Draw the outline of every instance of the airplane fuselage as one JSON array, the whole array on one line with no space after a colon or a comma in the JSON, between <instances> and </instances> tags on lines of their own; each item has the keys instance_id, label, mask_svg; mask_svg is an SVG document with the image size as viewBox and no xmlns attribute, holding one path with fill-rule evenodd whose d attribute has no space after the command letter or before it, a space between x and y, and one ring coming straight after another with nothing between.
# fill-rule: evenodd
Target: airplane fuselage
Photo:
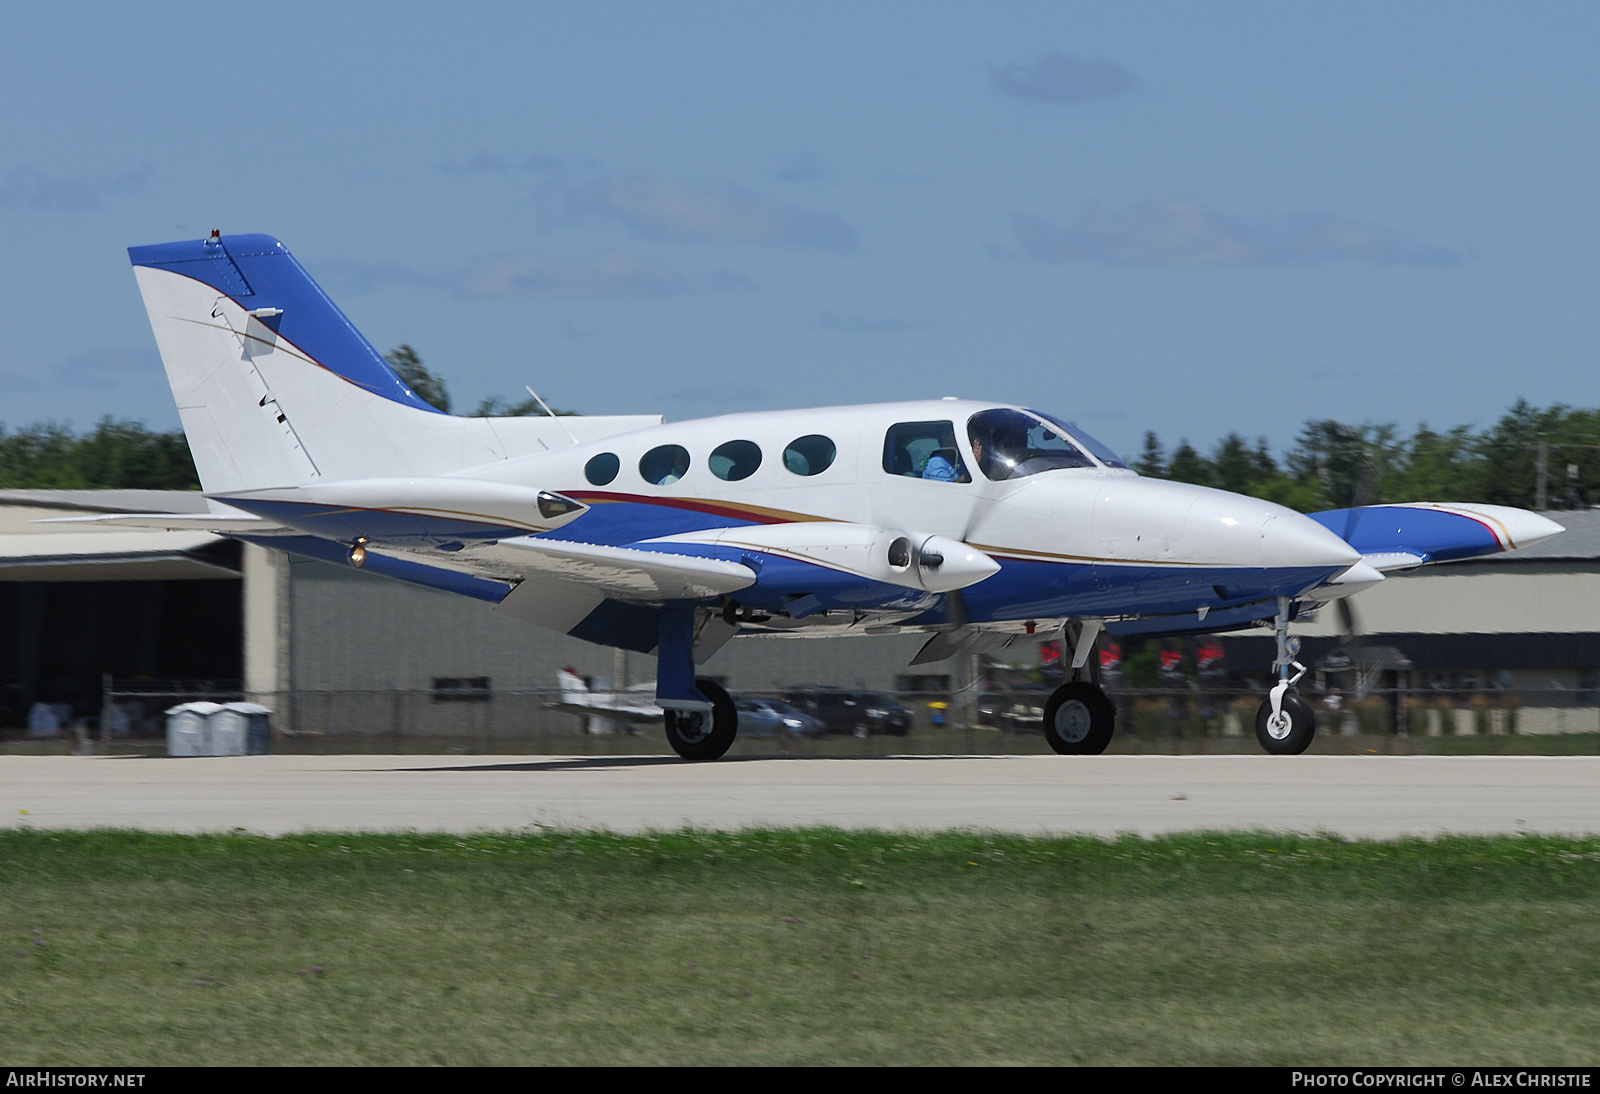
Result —
<instances>
[{"instance_id":1,"label":"airplane fuselage","mask_svg":"<svg viewBox=\"0 0 1600 1094\"><path fill-rule=\"evenodd\" d=\"M1081 616L1183 616L1218 628L1271 615L1276 596L1296 597L1353 565L1361 557L1346 542L1301 514L1268 501L1192 485L1145 478L1098 455L1078 467L1053 468L996 481L983 473L967 425L976 413L1016 409L994 403L948 399L797 411L743 413L657 426L465 469L445 478L551 491L589 506L581 516L539 538L707 554L709 530L783 524L840 522L971 544L999 564L998 572L964 589L963 622L989 624ZM450 517L228 497L230 503L345 544L359 540L427 564L516 580L517 559L495 549L499 540L526 535L529 530L464 510ZM933 627L952 621L947 595L902 584L864 583L846 548L840 548L835 590L816 570L831 568L815 551L796 562L805 572L774 574L784 560L765 552L762 580L737 595L741 605L783 616L795 596L814 596L811 626L836 622L839 611L879 613L878 625ZM889 439L907 422L926 432L946 424L965 474L958 480L939 480L890 465ZM752 545L726 534L708 553L734 561L750 556Z\"/></svg>"}]
</instances>

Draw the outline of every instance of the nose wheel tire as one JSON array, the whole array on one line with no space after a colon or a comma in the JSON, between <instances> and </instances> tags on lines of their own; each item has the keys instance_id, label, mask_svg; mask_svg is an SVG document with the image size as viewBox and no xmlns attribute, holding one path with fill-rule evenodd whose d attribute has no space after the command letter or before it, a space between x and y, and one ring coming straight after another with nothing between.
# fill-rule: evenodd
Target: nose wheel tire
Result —
<instances>
[{"instance_id":1,"label":"nose wheel tire","mask_svg":"<svg viewBox=\"0 0 1600 1094\"><path fill-rule=\"evenodd\" d=\"M1086 682L1068 682L1053 692L1045 707L1042 722L1043 735L1054 751L1061 754L1101 754L1108 747L1114 732L1116 708L1100 687Z\"/></svg>"},{"instance_id":2,"label":"nose wheel tire","mask_svg":"<svg viewBox=\"0 0 1600 1094\"><path fill-rule=\"evenodd\" d=\"M1309 704L1293 693L1286 693L1283 698L1280 714L1274 720L1270 699L1263 702L1258 710L1256 718L1256 734L1263 749L1270 754L1291 755L1303 753L1309 746L1315 736L1315 720L1313 711Z\"/></svg>"},{"instance_id":3,"label":"nose wheel tire","mask_svg":"<svg viewBox=\"0 0 1600 1094\"><path fill-rule=\"evenodd\" d=\"M686 761L706 761L718 759L725 754L735 739L737 728L737 711L731 698L725 690L710 680L696 679L696 689L714 705L711 712L667 710L665 714L665 729L669 745Z\"/></svg>"}]
</instances>

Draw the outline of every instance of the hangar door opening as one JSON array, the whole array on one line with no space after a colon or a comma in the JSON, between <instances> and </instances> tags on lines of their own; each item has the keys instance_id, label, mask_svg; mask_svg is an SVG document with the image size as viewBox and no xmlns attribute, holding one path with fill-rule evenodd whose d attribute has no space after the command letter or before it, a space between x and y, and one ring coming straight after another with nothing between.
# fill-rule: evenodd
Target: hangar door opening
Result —
<instances>
[{"instance_id":1,"label":"hangar door opening","mask_svg":"<svg viewBox=\"0 0 1600 1094\"><path fill-rule=\"evenodd\" d=\"M13 730L25 727L35 702L68 707L66 724L80 717L99 716L103 673L118 680L201 687L213 691L239 690L243 674L241 583L236 577L192 580L84 580L0 581L0 727Z\"/></svg>"}]
</instances>

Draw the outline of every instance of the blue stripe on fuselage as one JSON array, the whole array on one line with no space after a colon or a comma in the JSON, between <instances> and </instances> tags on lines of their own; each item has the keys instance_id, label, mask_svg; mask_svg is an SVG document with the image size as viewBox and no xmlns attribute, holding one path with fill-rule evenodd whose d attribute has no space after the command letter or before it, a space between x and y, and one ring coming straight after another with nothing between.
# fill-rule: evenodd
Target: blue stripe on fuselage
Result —
<instances>
[{"instance_id":1,"label":"blue stripe on fuselage","mask_svg":"<svg viewBox=\"0 0 1600 1094\"><path fill-rule=\"evenodd\" d=\"M628 501L593 503L589 509L576 519L558 529L540 534L540 538L587 543L605 546L618 546L661 537L712 529L748 526L759 522L732 518L723 513L712 513L670 504L657 505ZM587 490L560 491L563 495L583 499ZM663 549L669 545L650 545L650 549Z\"/></svg>"}]
</instances>

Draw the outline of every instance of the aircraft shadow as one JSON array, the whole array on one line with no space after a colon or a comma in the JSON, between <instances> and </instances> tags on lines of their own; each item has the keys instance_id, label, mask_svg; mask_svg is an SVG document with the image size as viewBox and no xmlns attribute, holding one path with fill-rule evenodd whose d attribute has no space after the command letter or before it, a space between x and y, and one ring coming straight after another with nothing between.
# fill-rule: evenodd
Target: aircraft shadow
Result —
<instances>
[{"instance_id":1,"label":"aircraft shadow","mask_svg":"<svg viewBox=\"0 0 1600 1094\"><path fill-rule=\"evenodd\" d=\"M634 767L701 766L674 756L615 756L611 757L579 757L507 763L479 764L456 763L419 766L395 769L410 772L437 772L580 771ZM733 756L710 762L715 765L747 763L841 760L864 762L891 760L942 761L978 758L965 755L907 755L873 756L825 755L790 756Z\"/></svg>"}]
</instances>

